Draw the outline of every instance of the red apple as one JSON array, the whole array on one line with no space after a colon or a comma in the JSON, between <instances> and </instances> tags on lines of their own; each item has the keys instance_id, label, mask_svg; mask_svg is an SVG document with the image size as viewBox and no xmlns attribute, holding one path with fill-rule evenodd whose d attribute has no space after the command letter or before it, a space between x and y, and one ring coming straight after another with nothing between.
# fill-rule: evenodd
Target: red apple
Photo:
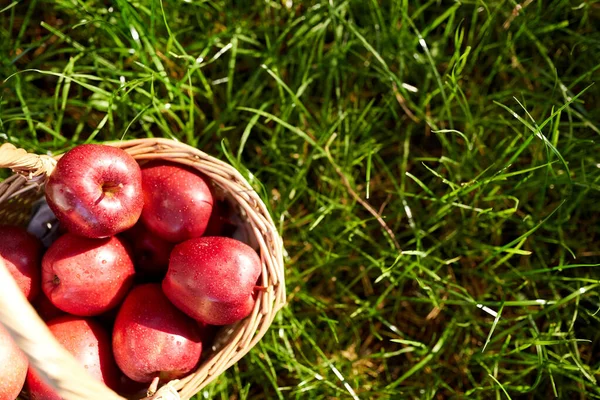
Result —
<instances>
[{"instance_id":1,"label":"red apple","mask_svg":"<svg viewBox=\"0 0 600 400\"><path fill-rule=\"evenodd\" d=\"M213 206L213 210L206 230L203 236L219 236L232 237L236 229L234 222L234 213L230 204L224 200L216 200Z\"/></svg>"},{"instance_id":2,"label":"red apple","mask_svg":"<svg viewBox=\"0 0 600 400\"><path fill-rule=\"evenodd\" d=\"M205 236L220 236L227 222L226 217L226 206L223 201L219 201L215 199L212 210L207 227L204 233Z\"/></svg>"},{"instance_id":3,"label":"red apple","mask_svg":"<svg viewBox=\"0 0 600 400\"><path fill-rule=\"evenodd\" d=\"M43 292L36 298L34 303L34 307L39 315L43 321L49 321L61 316L65 314L65 312L56 307L47 297Z\"/></svg>"},{"instance_id":4,"label":"red apple","mask_svg":"<svg viewBox=\"0 0 600 400\"><path fill-rule=\"evenodd\" d=\"M163 162L152 162L142 167L142 180L144 203L141 219L148 229L165 240L176 243L203 235L207 227L213 206L213 196L207 183L198 171L186 166Z\"/></svg>"},{"instance_id":5,"label":"red apple","mask_svg":"<svg viewBox=\"0 0 600 400\"><path fill-rule=\"evenodd\" d=\"M30 234L23 228L11 226L0 226L0 256L21 290L30 302L35 299L40 290L40 265L42 249L42 244L36 237Z\"/></svg>"},{"instance_id":6,"label":"red apple","mask_svg":"<svg viewBox=\"0 0 600 400\"><path fill-rule=\"evenodd\" d=\"M133 256L136 273L143 278L161 280L166 273L168 266L170 253L174 245L157 236L144 227L140 222L133 227L122 234L127 240L130 246Z\"/></svg>"},{"instance_id":7,"label":"red apple","mask_svg":"<svg viewBox=\"0 0 600 400\"><path fill-rule=\"evenodd\" d=\"M173 306L162 292L159 284L146 284L134 287L125 300L118 313L113 332L113 349L116 361L119 367L129 378L139 382L151 382L155 377L159 377L165 381L180 378L192 371L198 363L202 350L202 332L197 323Z\"/></svg>"},{"instance_id":8,"label":"red apple","mask_svg":"<svg viewBox=\"0 0 600 400\"><path fill-rule=\"evenodd\" d=\"M186 241L176 246L172 252L167 274L162 284L163 292L175 306L196 320L213 325L227 325L242 319L251 313L254 303L254 290L257 280L261 273L261 261L256 252L249 246L234 239L223 237L203 237Z\"/></svg>"},{"instance_id":9,"label":"red apple","mask_svg":"<svg viewBox=\"0 0 600 400\"><path fill-rule=\"evenodd\" d=\"M28 360L24 353L20 350L7 331L0 325L0 399L5 400L13 400L17 398L24 385L28 367Z\"/></svg>"},{"instance_id":10,"label":"red apple","mask_svg":"<svg viewBox=\"0 0 600 400\"><path fill-rule=\"evenodd\" d=\"M104 383L111 388L116 389L119 384L119 372L112 354L110 336L98 323L90 319L71 316L63 316L49 322L48 327L59 343L76 358L92 377ZM30 368L27 374L27 383L30 400L60 400L61 398L49 385L42 381L34 370Z\"/></svg>"},{"instance_id":11,"label":"red apple","mask_svg":"<svg viewBox=\"0 0 600 400\"><path fill-rule=\"evenodd\" d=\"M91 316L103 313L119 304L125 296L133 283L134 269L133 263L125 247L119 238L113 237L102 239L91 239L67 233L55 241L45 254L42 261L42 269L43 291L53 304L60 309L68 313L80 316Z\"/></svg>"},{"instance_id":12,"label":"red apple","mask_svg":"<svg viewBox=\"0 0 600 400\"><path fill-rule=\"evenodd\" d=\"M206 324L200 321L196 321L202 330L202 338L203 344L205 349L208 349L213 342L216 337L218 332L221 327Z\"/></svg>"},{"instance_id":13,"label":"red apple","mask_svg":"<svg viewBox=\"0 0 600 400\"><path fill-rule=\"evenodd\" d=\"M139 218L142 210L143 202L140 167L132 157L124 151L112 146L90 144L77 146L62 156L48 180L45 189L48 204L59 220L69 231L85 237L98 238L112 236L133 226Z\"/></svg>"}]
</instances>

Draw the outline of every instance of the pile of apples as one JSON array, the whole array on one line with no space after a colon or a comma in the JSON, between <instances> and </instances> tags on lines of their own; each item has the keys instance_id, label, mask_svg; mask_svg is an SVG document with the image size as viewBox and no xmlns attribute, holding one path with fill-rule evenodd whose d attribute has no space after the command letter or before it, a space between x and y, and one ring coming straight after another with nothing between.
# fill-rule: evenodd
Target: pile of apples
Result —
<instances>
[{"instance_id":1,"label":"pile of apples","mask_svg":"<svg viewBox=\"0 0 600 400\"><path fill-rule=\"evenodd\" d=\"M59 222L62 233L46 250L39 239L20 227L0 226L0 257L26 297L34 306L54 336L81 364L89 374L123 395L130 395L159 380L165 382L185 376L198 366L203 350L209 348L215 326L231 324L244 318L252 312L256 300L257 282L261 272L261 261L256 251L246 243L225 235L228 219L222 202L218 202L211 182L196 170L183 165L157 160L139 164L125 151L111 146L90 144L76 147L61 157L45 186L46 201ZM15 399L25 386L30 399L61 399L51 387L41 380L5 330L0 325L0 399Z\"/></svg>"}]
</instances>

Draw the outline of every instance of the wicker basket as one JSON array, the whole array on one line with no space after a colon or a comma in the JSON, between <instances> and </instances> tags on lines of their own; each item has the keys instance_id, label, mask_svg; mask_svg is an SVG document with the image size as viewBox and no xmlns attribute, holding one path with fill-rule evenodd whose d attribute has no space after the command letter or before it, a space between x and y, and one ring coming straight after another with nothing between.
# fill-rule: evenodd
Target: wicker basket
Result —
<instances>
[{"instance_id":1,"label":"wicker basket","mask_svg":"<svg viewBox=\"0 0 600 400\"><path fill-rule=\"evenodd\" d=\"M238 171L229 165L185 144L165 139L141 139L107 144L123 149L137 160L162 159L187 165L197 169L213 181L215 185L223 191L245 221L258 246L262 264L262 272L258 285L263 286L251 315L238 323L222 328L213 347L196 371L181 380L170 382L153 395L153 399L188 399L198 392L241 358L263 337L273 320L276 313L285 303L285 286L282 253L282 241L272 220L263 202ZM0 259L0 321L12 335L19 346L28 356L32 365L51 383L65 400L85 399L104 400L122 398L99 382L89 377L70 354L59 345L20 291ZM0 224L25 224L31 216L32 203L43 196L43 184L47 175L51 173L59 156L55 158L31 154L8 143L0 146L0 168L10 168L16 173L0 183Z\"/></svg>"}]
</instances>

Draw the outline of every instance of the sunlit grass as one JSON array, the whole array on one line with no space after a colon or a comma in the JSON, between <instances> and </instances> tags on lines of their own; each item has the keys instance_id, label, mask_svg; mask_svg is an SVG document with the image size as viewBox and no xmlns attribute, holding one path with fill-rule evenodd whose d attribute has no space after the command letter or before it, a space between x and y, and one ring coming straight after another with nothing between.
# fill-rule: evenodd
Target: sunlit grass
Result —
<instances>
[{"instance_id":1,"label":"sunlit grass","mask_svg":"<svg viewBox=\"0 0 600 400\"><path fill-rule=\"evenodd\" d=\"M600 222L599 91L595 83L600 67L600 3L593 1L362 1L121 1L31 0L0 5L0 73L4 81L0 103L0 137L34 152L58 151L77 143L154 136L180 139L240 167L268 203L286 243L289 302L261 344L198 397L219 399L446 398L600 398L600 299Z\"/></svg>"}]
</instances>

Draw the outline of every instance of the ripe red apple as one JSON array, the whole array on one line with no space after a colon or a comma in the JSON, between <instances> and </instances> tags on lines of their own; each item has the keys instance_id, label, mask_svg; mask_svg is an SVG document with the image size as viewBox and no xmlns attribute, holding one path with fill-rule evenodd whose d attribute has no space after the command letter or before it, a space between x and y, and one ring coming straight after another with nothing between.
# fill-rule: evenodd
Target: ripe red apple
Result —
<instances>
[{"instance_id":1,"label":"ripe red apple","mask_svg":"<svg viewBox=\"0 0 600 400\"><path fill-rule=\"evenodd\" d=\"M233 233L235 232L236 228L232 220L233 211L231 206L226 200L216 200L214 203L213 208L209 222L205 232L203 236L219 236L232 237Z\"/></svg>"},{"instance_id":2,"label":"ripe red apple","mask_svg":"<svg viewBox=\"0 0 600 400\"><path fill-rule=\"evenodd\" d=\"M210 187L198 171L186 166L163 162L152 162L142 167L142 180L144 203L141 219L148 229L165 240L176 243L203 235L207 227L213 206L213 198Z\"/></svg>"},{"instance_id":3,"label":"ripe red apple","mask_svg":"<svg viewBox=\"0 0 600 400\"><path fill-rule=\"evenodd\" d=\"M211 214L208 222L207 227L204 233L205 236L219 236L222 232L226 223L225 216L225 206L222 201L215 200L214 198L214 202Z\"/></svg>"},{"instance_id":4,"label":"ripe red apple","mask_svg":"<svg viewBox=\"0 0 600 400\"><path fill-rule=\"evenodd\" d=\"M65 312L56 307L47 297L43 292L36 298L34 303L34 307L39 315L43 321L47 322L61 316L65 314Z\"/></svg>"},{"instance_id":5,"label":"ripe red apple","mask_svg":"<svg viewBox=\"0 0 600 400\"><path fill-rule=\"evenodd\" d=\"M157 236L144 227L140 222L132 228L124 232L123 234L130 246L133 257L136 273L140 277L151 280L162 280L167 270L169 261L170 253L174 245L171 243Z\"/></svg>"},{"instance_id":6,"label":"ripe red apple","mask_svg":"<svg viewBox=\"0 0 600 400\"><path fill-rule=\"evenodd\" d=\"M134 269L133 263L125 247L119 238L113 237L102 239L89 239L68 232L55 241L45 254L42 261L42 269L43 291L53 304L60 309L68 313L80 316L91 316L103 313L119 304L125 296L133 283Z\"/></svg>"},{"instance_id":7,"label":"ripe red apple","mask_svg":"<svg viewBox=\"0 0 600 400\"><path fill-rule=\"evenodd\" d=\"M173 249L167 274L162 284L164 293L174 305L193 318L210 325L225 325L238 321L251 313L254 303L254 290L257 280L261 273L261 261L256 252L249 246L234 239L223 237L203 237L182 242Z\"/></svg>"},{"instance_id":8,"label":"ripe red apple","mask_svg":"<svg viewBox=\"0 0 600 400\"><path fill-rule=\"evenodd\" d=\"M7 331L0 325L0 399L5 400L13 400L17 398L24 385L28 367L28 360L24 353L20 350Z\"/></svg>"},{"instance_id":9,"label":"ripe red apple","mask_svg":"<svg viewBox=\"0 0 600 400\"><path fill-rule=\"evenodd\" d=\"M119 386L119 372L114 360L111 347L110 336L99 324L91 319L71 316L64 316L53 320L47 324L51 332L60 344L75 357L92 377L104 383L113 390ZM40 379L36 372L30 368L27 374L27 384L30 400L60 400L61 398L50 386Z\"/></svg>"},{"instance_id":10,"label":"ripe red apple","mask_svg":"<svg viewBox=\"0 0 600 400\"><path fill-rule=\"evenodd\" d=\"M6 267L13 277L21 290L30 302L35 299L40 290L40 265L42 249L42 244L36 237L30 234L23 228L12 226L0 226L0 256L4 261Z\"/></svg>"},{"instance_id":11,"label":"ripe red apple","mask_svg":"<svg viewBox=\"0 0 600 400\"><path fill-rule=\"evenodd\" d=\"M129 378L139 382L151 382L156 376L166 381L183 377L197 366L202 350L202 332L197 323L172 305L162 292L159 284L145 284L133 288L125 300L118 313L113 332L113 349L116 361L119 367Z\"/></svg>"},{"instance_id":12,"label":"ripe red apple","mask_svg":"<svg viewBox=\"0 0 600 400\"><path fill-rule=\"evenodd\" d=\"M46 196L48 204L59 220L69 231L85 237L98 238L112 236L133 226L139 218L142 210L143 202L140 167L132 157L124 151L112 146L90 144L77 146L62 156L58 162L45 187Z\"/></svg>"}]
</instances>

